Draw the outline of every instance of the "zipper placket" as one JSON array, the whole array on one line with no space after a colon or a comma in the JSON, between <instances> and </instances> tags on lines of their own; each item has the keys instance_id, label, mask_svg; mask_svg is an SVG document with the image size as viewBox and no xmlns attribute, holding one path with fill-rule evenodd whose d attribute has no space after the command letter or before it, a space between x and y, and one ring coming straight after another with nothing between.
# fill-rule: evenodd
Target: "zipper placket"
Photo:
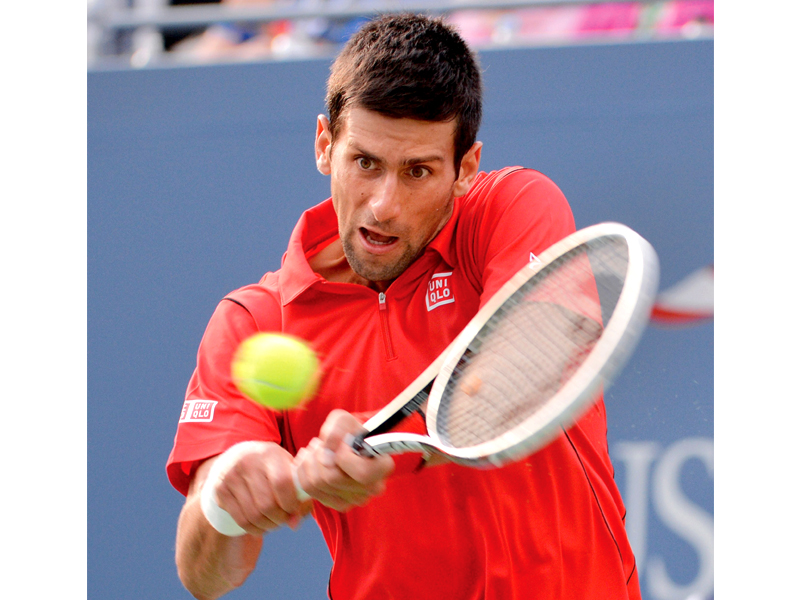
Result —
<instances>
[{"instance_id":1,"label":"zipper placket","mask_svg":"<svg viewBox=\"0 0 800 600\"><path fill-rule=\"evenodd\" d=\"M392 360L396 358L393 345L388 320L388 313L387 309L386 296L384 292L379 292L378 298L379 300L379 312L383 337L387 360Z\"/></svg>"}]
</instances>

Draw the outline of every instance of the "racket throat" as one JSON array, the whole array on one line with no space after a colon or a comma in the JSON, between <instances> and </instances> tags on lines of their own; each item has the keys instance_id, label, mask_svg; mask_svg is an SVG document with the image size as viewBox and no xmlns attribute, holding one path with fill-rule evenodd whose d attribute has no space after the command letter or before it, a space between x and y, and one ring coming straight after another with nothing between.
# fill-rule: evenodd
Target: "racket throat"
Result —
<instances>
[{"instance_id":1,"label":"racket throat","mask_svg":"<svg viewBox=\"0 0 800 600\"><path fill-rule=\"evenodd\" d=\"M426 436L404 432L394 432L371 436L368 443L362 439L355 439L352 444L355 451L363 456L373 456L399 454L411 452L423 454L426 459L432 454L441 454L440 450L433 445L430 438Z\"/></svg>"},{"instance_id":2,"label":"racket throat","mask_svg":"<svg viewBox=\"0 0 800 600\"><path fill-rule=\"evenodd\" d=\"M355 444L363 442L365 437L389 432L392 429L415 412L419 412L424 422L425 416L423 408L428 399L433 385L433 381L431 381L401 408L373 428L367 424L367 430L355 438L353 445L355 449Z\"/></svg>"}]
</instances>

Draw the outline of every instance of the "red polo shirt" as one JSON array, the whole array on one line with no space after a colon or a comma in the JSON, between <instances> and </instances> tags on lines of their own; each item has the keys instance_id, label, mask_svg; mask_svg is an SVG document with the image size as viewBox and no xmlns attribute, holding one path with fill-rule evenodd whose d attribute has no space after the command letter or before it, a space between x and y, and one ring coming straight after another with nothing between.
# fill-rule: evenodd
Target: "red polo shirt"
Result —
<instances>
[{"instance_id":1,"label":"red polo shirt","mask_svg":"<svg viewBox=\"0 0 800 600\"><path fill-rule=\"evenodd\" d=\"M200 346L197 367L190 382L167 470L171 483L185 495L193 467L245 439L276 441L294 453L316 435L329 412L336 407L361 414L375 412L397 395L446 347L480 307L517 269L575 229L571 211L561 191L541 173L516 167L478 176L469 193L456 201L452 218L416 261L382 294L361 285L328 282L311 270L308 259L338 237L337 221L330 199L304 213L293 233L280 270L264 275L260 283L237 290L221 302L210 321ZM604 404L601 400L577 423L532 457L499 469L479 470L450 464L416 471L402 467L389 480L386 492L366 505L341 514L316 503L313 512L333 557L329 594L333 600L429 599L506 600L517 598L616 600L640 597L634 559L624 529L624 508L614 481L607 446ZM321 357L323 374L317 394L305 407L281 413L265 410L241 396L230 379L230 360L239 342L259 330L279 330L308 340Z\"/></svg>"}]
</instances>

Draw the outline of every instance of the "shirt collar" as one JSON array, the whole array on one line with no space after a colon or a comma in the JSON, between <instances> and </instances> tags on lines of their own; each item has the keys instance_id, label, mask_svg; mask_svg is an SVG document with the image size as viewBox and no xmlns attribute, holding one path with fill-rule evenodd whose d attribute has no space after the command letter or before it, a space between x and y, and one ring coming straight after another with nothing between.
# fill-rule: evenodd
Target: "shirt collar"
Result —
<instances>
[{"instance_id":1,"label":"shirt collar","mask_svg":"<svg viewBox=\"0 0 800 600\"><path fill-rule=\"evenodd\" d=\"M279 276L281 302L285 306L316 282L324 279L311 269L306 256L312 253L320 246L338 235L338 223L331 198L309 209L304 212L292 232L288 246L283 258Z\"/></svg>"},{"instance_id":2,"label":"shirt collar","mask_svg":"<svg viewBox=\"0 0 800 600\"><path fill-rule=\"evenodd\" d=\"M463 196L454 198L453 208L453 212L450 218L443 228L431 242L427 247L426 252L432 250L437 252L448 266L452 268L458 266L458 261L456 247L456 231L459 220L464 207L468 200L486 179L487 176L485 172L479 172L467 193Z\"/></svg>"},{"instance_id":3,"label":"shirt collar","mask_svg":"<svg viewBox=\"0 0 800 600\"><path fill-rule=\"evenodd\" d=\"M282 305L287 305L315 283L325 280L311 269L307 257L315 252L321 245L325 245L338 235L338 223L331 198L305 211L294 228L286 251L283 257L282 264L279 274L280 292ZM454 202L453 213L442 229L428 245L420 259L430 252L437 252L450 268L457 266L457 254L455 249L454 236L463 198L456 198Z\"/></svg>"},{"instance_id":4,"label":"shirt collar","mask_svg":"<svg viewBox=\"0 0 800 600\"><path fill-rule=\"evenodd\" d=\"M457 266L457 255L455 249L455 232L459 214L462 206L463 197L453 199L453 211L450 217L443 227L432 241L428 245L425 252L436 251L446 263L451 267Z\"/></svg>"}]
</instances>

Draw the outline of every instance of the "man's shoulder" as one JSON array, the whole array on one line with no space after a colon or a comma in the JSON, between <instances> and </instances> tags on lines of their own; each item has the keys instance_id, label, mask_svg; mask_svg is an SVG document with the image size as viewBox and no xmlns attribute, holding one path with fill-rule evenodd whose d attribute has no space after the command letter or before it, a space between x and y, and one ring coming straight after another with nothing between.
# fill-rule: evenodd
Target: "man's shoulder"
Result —
<instances>
[{"instance_id":1,"label":"man's shoulder","mask_svg":"<svg viewBox=\"0 0 800 600\"><path fill-rule=\"evenodd\" d=\"M517 166L505 168L487 173L483 172L479 173L469 191L461 200L465 208L486 210L495 206L501 207L519 197L524 193L525 199L535 199L540 198L544 200L553 195L563 196L560 189L550 178L538 171L530 168Z\"/></svg>"},{"instance_id":2,"label":"man's shoulder","mask_svg":"<svg viewBox=\"0 0 800 600\"><path fill-rule=\"evenodd\" d=\"M251 301L263 301L271 299L278 301L279 294L277 284L277 273L269 272L263 276L259 282L248 284L232 291L225 295L224 299L237 299Z\"/></svg>"},{"instance_id":3,"label":"man's shoulder","mask_svg":"<svg viewBox=\"0 0 800 600\"><path fill-rule=\"evenodd\" d=\"M526 209L535 212L557 210L569 210L566 199L560 189L549 177L534 169L514 166L487 173L481 172L467 194L461 200L460 218L480 217L483 221L489 214L500 215L516 204L523 204Z\"/></svg>"},{"instance_id":4,"label":"man's shoulder","mask_svg":"<svg viewBox=\"0 0 800 600\"><path fill-rule=\"evenodd\" d=\"M277 283L277 273L270 272L264 275L260 282L246 285L226 294L222 302L229 302L242 308L250 314L258 326L259 330L273 330L280 324L281 316L281 306L279 289Z\"/></svg>"}]
</instances>

